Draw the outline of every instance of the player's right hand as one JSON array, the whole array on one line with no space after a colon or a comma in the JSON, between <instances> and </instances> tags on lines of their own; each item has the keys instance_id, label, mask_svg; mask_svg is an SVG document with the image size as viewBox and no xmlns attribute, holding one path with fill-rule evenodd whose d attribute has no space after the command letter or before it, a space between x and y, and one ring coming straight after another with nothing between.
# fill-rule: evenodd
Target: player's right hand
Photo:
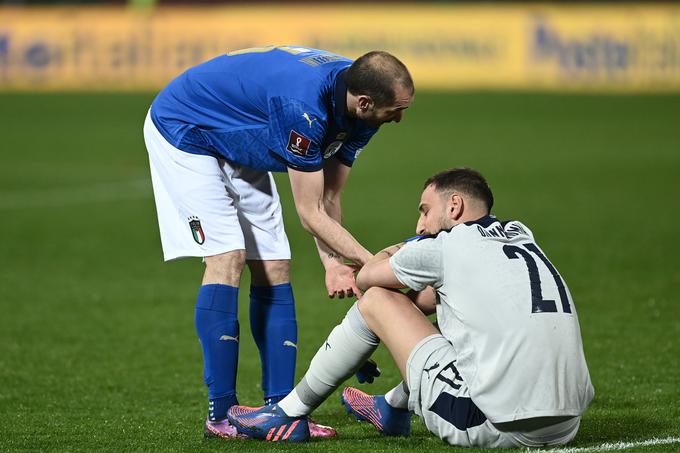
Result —
<instances>
[{"instance_id":1,"label":"player's right hand","mask_svg":"<svg viewBox=\"0 0 680 453\"><path fill-rule=\"evenodd\" d=\"M356 284L355 275L356 268L351 265L337 263L339 264L328 267L326 271L325 281L329 297L332 298L337 297L341 299L345 297L353 297L351 296L361 297L362 293Z\"/></svg>"}]
</instances>

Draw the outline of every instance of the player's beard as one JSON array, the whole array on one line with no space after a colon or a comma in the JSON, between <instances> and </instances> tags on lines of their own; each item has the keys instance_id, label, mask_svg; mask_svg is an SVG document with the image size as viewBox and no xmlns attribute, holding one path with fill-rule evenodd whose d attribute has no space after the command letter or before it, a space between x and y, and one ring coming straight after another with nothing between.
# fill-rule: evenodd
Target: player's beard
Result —
<instances>
[{"instance_id":1,"label":"player's beard","mask_svg":"<svg viewBox=\"0 0 680 453\"><path fill-rule=\"evenodd\" d=\"M445 209L439 220L440 227L439 231L447 230L451 229L454 225L455 224L453 220L448 217L446 210Z\"/></svg>"}]
</instances>

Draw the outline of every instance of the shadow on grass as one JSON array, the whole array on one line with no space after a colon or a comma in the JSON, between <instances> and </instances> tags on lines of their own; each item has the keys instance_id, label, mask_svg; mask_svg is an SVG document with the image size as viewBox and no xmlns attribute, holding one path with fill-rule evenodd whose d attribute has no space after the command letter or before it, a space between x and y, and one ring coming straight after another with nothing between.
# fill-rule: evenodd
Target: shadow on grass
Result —
<instances>
[{"instance_id":1,"label":"shadow on grass","mask_svg":"<svg viewBox=\"0 0 680 453\"><path fill-rule=\"evenodd\" d=\"M606 443L636 441L671 435L674 429L671 419L661 419L651 416L646 416L638 412L634 414L632 411L627 413L598 413L581 421L581 427L574 443L579 446Z\"/></svg>"}]
</instances>

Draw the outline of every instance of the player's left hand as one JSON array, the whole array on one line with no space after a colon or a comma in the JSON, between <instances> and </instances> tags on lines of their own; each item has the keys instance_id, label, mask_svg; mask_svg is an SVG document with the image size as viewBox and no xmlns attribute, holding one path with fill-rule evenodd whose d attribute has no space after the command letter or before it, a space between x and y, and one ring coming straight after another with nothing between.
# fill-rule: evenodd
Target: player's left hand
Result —
<instances>
[{"instance_id":1,"label":"player's left hand","mask_svg":"<svg viewBox=\"0 0 680 453\"><path fill-rule=\"evenodd\" d=\"M373 383L375 378L381 376L381 371L378 367L375 361L369 359L356 371L355 375L359 383Z\"/></svg>"},{"instance_id":2,"label":"player's left hand","mask_svg":"<svg viewBox=\"0 0 680 453\"><path fill-rule=\"evenodd\" d=\"M336 296L341 299L354 296L361 297L362 293L361 292L356 284L355 275L356 268L351 265L338 263L338 264L326 269L325 281L329 297L333 298Z\"/></svg>"}]
</instances>

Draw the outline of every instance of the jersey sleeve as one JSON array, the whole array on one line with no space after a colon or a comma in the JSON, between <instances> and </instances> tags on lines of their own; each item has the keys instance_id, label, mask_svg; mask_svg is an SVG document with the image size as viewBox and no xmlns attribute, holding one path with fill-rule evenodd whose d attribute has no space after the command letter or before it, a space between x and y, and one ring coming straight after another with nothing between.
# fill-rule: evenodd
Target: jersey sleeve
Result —
<instances>
[{"instance_id":1,"label":"jersey sleeve","mask_svg":"<svg viewBox=\"0 0 680 453\"><path fill-rule=\"evenodd\" d=\"M366 129L356 137L344 144L338 153L335 155L343 164L351 167L363 149L369 141L378 130L377 128L375 129Z\"/></svg>"},{"instance_id":2,"label":"jersey sleeve","mask_svg":"<svg viewBox=\"0 0 680 453\"><path fill-rule=\"evenodd\" d=\"M269 99L269 149L273 156L287 166L304 171L316 171L322 169L322 155L320 147L324 137L324 127L317 121L309 122L307 118L315 116L315 110L299 100L277 96Z\"/></svg>"},{"instance_id":3,"label":"jersey sleeve","mask_svg":"<svg viewBox=\"0 0 680 453\"><path fill-rule=\"evenodd\" d=\"M428 237L417 240L408 243L390 258L390 265L395 275L400 282L413 290L420 291L429 286L436 288L442 286L443 269L442 248L442 237L440 235L436 237Z\"/></svg>"}]
</instances>

